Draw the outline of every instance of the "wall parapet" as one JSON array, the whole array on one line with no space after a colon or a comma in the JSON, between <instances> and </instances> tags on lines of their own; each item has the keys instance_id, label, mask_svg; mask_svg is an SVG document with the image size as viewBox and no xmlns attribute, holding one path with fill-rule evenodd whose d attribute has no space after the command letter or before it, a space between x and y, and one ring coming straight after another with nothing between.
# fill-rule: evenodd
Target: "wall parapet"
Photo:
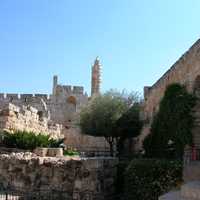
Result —
<instances>
[{"instance_id":1,"label":"wall parapet","mask_svg":"<svg viewBox=\"0 0 200 200\"><path fill-rule=\"evenodd\" d=\"M65 85L57 85L57 88L61 90L63 89L65 92L75 94L84 94L84 87L80 86Z\"/></svg>"},{"instance_id":2,"label":"wall parapet","mask_svg":"<svg viewBox=\"0 0 200 200\"><path fill-rule=\"evenodd\" d=\"M0 93L0 99L3 100L1 99L10 100L22 100L34 98L41 98L45 100L47 100L51 97L47 94L25 94L9 93Z\"/></svg>"}]
</instances>

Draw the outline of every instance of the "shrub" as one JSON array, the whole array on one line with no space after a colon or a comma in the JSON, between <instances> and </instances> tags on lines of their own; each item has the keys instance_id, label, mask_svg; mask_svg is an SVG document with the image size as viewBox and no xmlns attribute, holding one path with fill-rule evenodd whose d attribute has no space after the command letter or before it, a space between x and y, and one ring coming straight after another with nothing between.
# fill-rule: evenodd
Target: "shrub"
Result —
<instances>
[{"instance_id":1,"label":"shrub","mask_svg":"<svg viewBox=\"0 0 200 200\"><path fill-rule=\"evenodd\" d=\"M2 141L3 145L9 148L16 148L28 150L32 150L36 148L37 147L48 147L52 144L56 145L55 144L57 141L53 139L50 139L50 137L41 133L40 132L37 136L36 134L32 132L22 131L16 131L12 134L7 132L4 132L4 135Z\"/></svg>"},{"instance_id":2,"label":"shrub","mask_svg":"<svg viewBox=\"0 0 200 200\"><path fill-rule=\"evenodd\" d=\"M79 152L74 150L64 150L64 153L63 151L64 156L78 156L79 154Z\"/></svg>"},{"instance_id":3,"label":"shrub","mask_svg":"<svg viewBox=\"0 0 200 200\"><path fill-rule=\"evenodd\" d=\"M60 139L56 140L51 138L49 141L50 145L49 143L49 147L54 148L59 148L60 146L60 145L64 143L64 139Z\"/></svg>"},{"instance_id":4,"label":"shrub","mask_svg":"<svg viewBox=\"0 0 200 200\"><path fill-rule=\"evenodd\" d=\"M188 93L185 87L181 85L175 83L170 85L166 89L164 96L161 100L159 107L159 110L154 117L151 126L151 132L149 136L145 139L143 145L146 153L148 157L165 158L170 158L168 157L182 159L183 154L185 145L192 145L192 135L191 131L193 127L194 122L194 118L192 114L192 109L195 105L196 99L194 95Z\"/></svg>"},{"instance_id":5,"label":"shrub","mask_svg":"<svg viewBox=\"0 0 200 200\"><path fill-rule=\"evenodd\" d=\"M125 199L128 200L157 200L160 195L168 191L179 184L182 180L182 163L178 161L161 160L149 159L136 159L131 161L125 172Z\"/></svg>"}]
</instances>

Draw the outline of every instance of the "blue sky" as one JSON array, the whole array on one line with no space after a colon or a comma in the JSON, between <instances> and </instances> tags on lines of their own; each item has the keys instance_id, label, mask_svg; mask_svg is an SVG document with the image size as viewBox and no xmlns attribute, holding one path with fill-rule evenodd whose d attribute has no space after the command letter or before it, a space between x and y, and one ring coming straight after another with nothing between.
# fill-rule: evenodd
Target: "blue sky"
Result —
<instances>
[{"instance_id":1,"label":"blue sky","mask_svg":"<svg viewBox=\"0 0 200 200\"><path fill-rule=\"evenodd\" d=\"M51 93L52 81L52 76L57 73L60 83L74 85L83 85L88 93L90 92L91 66L96 56L99 56L102 64L102 92L114 87L120 90L125 88L129 91L142 91L144 85L152 85L184 52L200 37L200 28L199 24L200 18L200 0L102 0L0 0L0 92L35 93Z\"/></svg>"}]
</instances>

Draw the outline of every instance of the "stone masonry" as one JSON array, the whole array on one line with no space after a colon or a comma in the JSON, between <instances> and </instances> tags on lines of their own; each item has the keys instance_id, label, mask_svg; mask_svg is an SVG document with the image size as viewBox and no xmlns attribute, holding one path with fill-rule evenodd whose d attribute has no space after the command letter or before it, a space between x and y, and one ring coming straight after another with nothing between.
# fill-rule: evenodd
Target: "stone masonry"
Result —
<instances>
[{"instance_id":1,"label":"stone masonry","mask_svg":"<svg viewBox=\"0 0 200 200\"><path fill-rule=\"evenodd\" d=\"M193 115L195 119L194 127L192 131L193 136L194 148L200 148L200 40L196 41L190 49L170 68L154 85L150 87L148 86L144 87L144 98L143 111L142 116L145 122L141 136L138 139L138 148L142 148L142 141L150 131L150 127L153 118L156 113L159 109L159 105L160 101L164 94L166 87L170 84L174 83L178 83L184 85L189 92L194 94L198 97L197 102L193 110ZM179 191L173 191L166 194L160 197L159 200L200 200L200 175L199 171L200 167L199 161L192 161L191 163L187 161L184 166L183 174L184 182ZM190 152L191 155L191 149Z\"/></svg>"},{"instance_id":2,"label":"stone masonry","mask_svg":"<svg viewBox=\"0 0 200 200\"><path fill-rule=\"evenodd\" d=\"M187 90L192 93L198 91L200 87L200 40L197 40L187 52L183 54L179 60L154 84L151 86L145 86L144 89L144 100L143 111L142 116L145 122L146 122L143 129L141 137L139 139L139 146L141 146L142 141L144 138L149 132L149 130L154 114L158 111L159 107L159 103L164 94L166 87L170 84L175 83L179 83L186 86ZM199 146L200 142L200 140L199 140L195 142L197 143L195 144ZM198 134L199 131L194 131L194 135Z\"/></svg>"},{"instance_id":3,"label":"stone masonry","mask_svg":"<svg viewBox=\"0 0 200 200\"><path fill-rule=\"evenodd\" d=\"M38 114L38 110L30 106L22 106L20 107L15 105L11 103L3 103L1 104L0 113L0 129L12 131L13 130L24 130L30 132L41 133L50 135L51 138L55 138L56 139L63 137L62 134L62 125L56 124L55 124L51 121L50 121L45 117L40 117Z\"/></svg>"},{"instance_id":4,"label":"stone masonry","mask_svg":"<svg viewBox=\"0 0 200 200\"><path fill-rule=\"evenodd\" d=\"M81 200L90 199L103 200L114 193L114 181L116 174L116 168L118 161L114 158L95 158L91 159L71 158L57 158L39 157L31 153L24 153L0 154L0 186L7 188L8 186L13 188L20 189L26 193L37 190L46 191L56 191L66 192L69 200ZM47 192L45 194L46 197L48 195Z\"/></svg>"}]
</instances>

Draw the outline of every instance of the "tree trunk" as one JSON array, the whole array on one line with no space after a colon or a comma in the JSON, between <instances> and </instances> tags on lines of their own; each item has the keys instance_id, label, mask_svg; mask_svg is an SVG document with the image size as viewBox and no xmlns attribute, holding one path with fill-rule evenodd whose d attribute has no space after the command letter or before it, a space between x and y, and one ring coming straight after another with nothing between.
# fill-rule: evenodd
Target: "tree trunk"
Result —
<instances>
[{"instance_id":1,"label":"tree trunk","mask_svg":"<svg viewBox=\"0 0 200 200\"><path fill-rule=\"evenodd\" d=\"M114 138L110 137L107 137L105 138L109 144L110 148L110 156L113 157L114 155L114 147L113 149L114 145Z\"/></svg>"}]
</instances>

